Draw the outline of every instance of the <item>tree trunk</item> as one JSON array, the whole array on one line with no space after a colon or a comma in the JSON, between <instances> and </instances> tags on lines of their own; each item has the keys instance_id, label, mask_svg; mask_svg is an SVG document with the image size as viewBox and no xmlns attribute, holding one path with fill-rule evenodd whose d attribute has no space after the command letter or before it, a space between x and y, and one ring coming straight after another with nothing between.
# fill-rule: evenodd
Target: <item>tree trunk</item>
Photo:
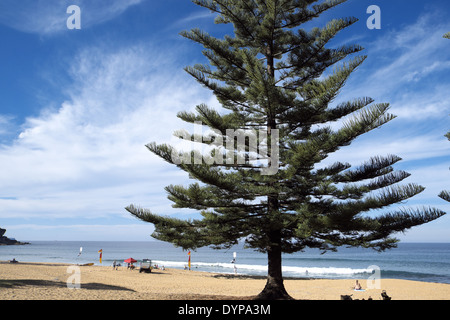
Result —
<instances>
[{"instance_id":1,"label":"tree trunk","mask_svg":"<svg viewBox=\"0 0 450 320\"><path fill-rule=\"evenodd\" d=\"M268 253L268 273L267 282L264 289L262 291L256 298L258 300L292 300L293 298L289 295L285 289L283 281L282 270L282 254L281 249L279 244L277 245L273 245L269 248Z\"/></svg>"},{"instance_id":2,"label":"tree trunk","mask_svg":"<svg viewBox=\"0 0 450 320\"><path fill-rule=\"evenodd\" d=\"M268 249L268 274L267 281L264 290L255 298L261 300L278 300L293 299L286 291L284 287L282 273L282 262L281 235L279 229L276 228L269 231L269 237L270 245ZM275 77L273 46L271 43L266 49L267 67L268 75L274 79ZM268 215L271 216L278 211L278 199L277 195L268 195ZM267 116L267 130L268 138L272 133L272 129L277 129L276 120L273 116L273 111L269 108ZM269 159L268 167L272 167L271 160L271 154L272 150L268 153ZM268 186L273 186L274 182L270 182Z\"/></svg>"}]
</instances>

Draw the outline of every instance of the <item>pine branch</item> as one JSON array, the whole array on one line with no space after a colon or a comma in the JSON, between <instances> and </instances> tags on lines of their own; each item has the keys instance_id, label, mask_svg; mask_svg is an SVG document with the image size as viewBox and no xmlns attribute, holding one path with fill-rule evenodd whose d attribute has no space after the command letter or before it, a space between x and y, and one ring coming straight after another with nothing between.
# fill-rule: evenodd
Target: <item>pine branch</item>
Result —
<instances>
[{"instance_id":1,"label":"pine branch","mask_svg":"<svg viewBox=\"0 0 450 320\"><path fill-rule=\"evenodd\" d=\"M434 208L424 208L422 209L403 209L392 213L386 214L376 219L379 224L379 227L377 231L379 234L383 234L403 231L412 227L433 221L441 217L446 214L444 211Z\"/></svg>"},{"instance_id":2,"label":"pine branch","mask_svg":"<svg viewBox=\"0 0 450 320\"><path fill-rule=\"evenodd\" d=\"M314 5L312 10L307 10L306 3L313 3L317 1L300 2L296 4L296 6L291 7L290 11L294 9L300 9L298 12L291 14L285 16L286 23L279 28L293 28L298 26L309 21L314 18L319 16L322 13L348 0L335 0L333 1L328 1L319 5Z\"/></svg>"},{"instance_id":3,"label":"pine branch","mask_svg":"<svg viewBox=\"0 0 450 320\"><path fill-rule=\"evenodd\" d=\"M354 170L349 170L342 174L334 175L332 179L335 182L355 182L367 179L375 178L389 173L393 171L392 165L393 165L403 159L399 157L394 155L390 155L386 157L376 156L378 157L373 157L362 165Z\"/></svg>"},{"instance_id":4,"label":"pine branch","mask_svg":"<svg viewBox=\"0 0 450 320\"><path fill-rule=\"evenodd\" d=\"M439 195L440 199L441 197L442 199L447 201L450 202L450 192L448 191L442 191Z\"/></svg>"}]
</instances>

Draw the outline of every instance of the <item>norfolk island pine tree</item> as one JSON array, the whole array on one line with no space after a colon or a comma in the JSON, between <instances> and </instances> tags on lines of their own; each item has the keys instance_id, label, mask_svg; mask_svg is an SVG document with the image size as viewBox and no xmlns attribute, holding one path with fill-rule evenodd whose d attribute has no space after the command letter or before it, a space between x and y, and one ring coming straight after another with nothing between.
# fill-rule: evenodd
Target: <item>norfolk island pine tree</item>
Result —
<instances>
[{"instance_id":1,"label":"norfolk island pine tree","mask_svg":"<svg viewBox=\"0 0 450 320\"><path fill-rule=\"evenodd\" d=\"M411 174L403 171L394 171L393 165L402 159L394 155L374 156L355 169L343 161L320 167L321 162L330 154L348 145L359 136L383 125L396 117L388 113L389 103L374 104L373 99L366 97L331 105L350 75L366 58L358 55L363 48L357 45L347 45L336 48L327 48L327 44L339 32L355 23L357 18L334 19L321 28L302 30L301 25L347 0L314 1L309 0L193 0L195 4L208 9L216 14L215 23L232 23L235 35L217 39L198 29L182 32L182 36L202 45L209 64L184 68L200 83L211 90L224 109L223 115L203 104L196 107L196 112L179 112L178 117L189 123L200 123L213 131L214 135L188 137L212 148L210 153L199 155L199 150L184 154L165 144L150 143L146 146L151 152L188 173L190 177L199 181L188 186L170 185L165 188L174 208L189 208L199 210L203 218L186 220L154 214L150 210L131 205L126 208L133 216L155 225L154 238L172 243L187 250L207 246L229 248L243 240L246 247L268 254L268 273L266 285L256 299L291 299L284 287L282 272L282 253L294 253L309 247L327 251L342 246L357 246L381 251L395 247L398 240L391 235L434 220L446 213L434 208L388 210L389 206L402 202L422 192L425 188L413 183L398 185ZM263 171L273 166L274 147L264 153L254 149L247 139L244 148L227 150L211 142L235 139L226 129L264 132L257 139L258 144L269 144L278 133L277 171L270 175ZM235 154L253 160L256 151L259 161L236 162ZM203 162L177 160L203 157ZM339 129L331 129L332 123L341 125ZM231 157L232 161L214 161Z\"/></svg>"}]
</instances>

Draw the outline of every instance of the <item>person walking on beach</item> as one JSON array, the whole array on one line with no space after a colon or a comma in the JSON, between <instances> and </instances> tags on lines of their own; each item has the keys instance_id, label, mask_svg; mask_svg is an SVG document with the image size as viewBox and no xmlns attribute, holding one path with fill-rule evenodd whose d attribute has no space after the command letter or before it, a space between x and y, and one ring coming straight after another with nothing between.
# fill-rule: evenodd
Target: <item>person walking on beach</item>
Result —
<instances>
[{"instance_id":1,"label":"person walking on beach","mask_svg":"<svg viewBox=\"0 0 450 320\"><path fill-rule=\"evenodd\" d=\"M113 265L113 270L117 270L117 265L116 260L114 260Z\"/></svg>"}]
</instances>

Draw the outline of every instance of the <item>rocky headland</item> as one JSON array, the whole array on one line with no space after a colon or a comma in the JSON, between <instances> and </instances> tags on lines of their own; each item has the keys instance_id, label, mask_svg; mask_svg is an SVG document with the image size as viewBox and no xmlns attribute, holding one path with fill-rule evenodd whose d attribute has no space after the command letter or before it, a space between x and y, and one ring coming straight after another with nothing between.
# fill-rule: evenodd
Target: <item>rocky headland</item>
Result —
<instances>
[{"instance_id":1,"label":"rocky headland","mask_svg":"<svg viewBox=\"0 0 450 320\"><path fill-rule=\"evenodd\" d=\"M4 235L6 231L6 229L4 229L0 228L0 245L21 245L30 244L27 242L21 242L14 239L11 239L5 236Z\"/></svg>"}]
</instances>

